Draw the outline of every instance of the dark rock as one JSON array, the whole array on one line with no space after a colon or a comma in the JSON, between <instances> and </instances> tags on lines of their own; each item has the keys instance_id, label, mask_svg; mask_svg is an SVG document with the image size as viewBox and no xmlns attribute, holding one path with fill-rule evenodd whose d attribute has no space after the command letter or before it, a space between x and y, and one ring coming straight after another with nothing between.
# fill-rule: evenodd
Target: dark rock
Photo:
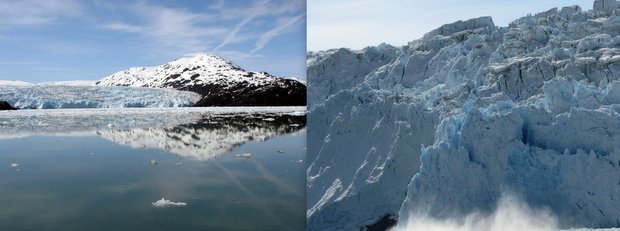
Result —
<instances>
[{"instance_id":1,"label":"dark rock","mask_svg":"<svg viewBox=\"0 0 620 231\"><path fill-rule=\"evenodd\" d=\"M4 101L0 101L0 110L16 110L16 108L15 108L8 103L9 102Z\"/></svg>"},{"instance_id":2,"label":"dark rock","mask_svg":"<svg viewBox=\"0 0 620 231\"><path fill-rule=\"evenodd\" d=\"M265 85L251 85L247 82L242 82L232 85L219 84L193 85L183 82L175 82L178 84L168 86L176 89L195 92L203 97L193 106L197 107L220 106L306 106L306 86L300 82L292 79L277 78L273 83Z\"/></svg>"},{"instance_id":3,"label":"dark rock","mask_svg":"<svg viewBox=\"0 0 620 231\"><path fill-rule=\"evenodd\" d=\"M384 231L389 229L395 226L397 223L396 219L391 215L385 215L375 223L368 225L362 228L361 230L368 231Z\"/></svg>"},{"instance_id":4,"label":"dark rock","mask_svg":"<svg viewBox=\"0 0 620 231\"><path fill-rule=\"evenodd\" d=\"M202 107L203 106L306 106L306 86L298 81L290 79L279 78L275 82L267 85L251 86L247 82L243 82L233 85L213 85L215 84L199 85L171 86L180 90L186 90L198 93L202 95L202 99L197 102L194 106Z\"/></svg>"}]
</instances>

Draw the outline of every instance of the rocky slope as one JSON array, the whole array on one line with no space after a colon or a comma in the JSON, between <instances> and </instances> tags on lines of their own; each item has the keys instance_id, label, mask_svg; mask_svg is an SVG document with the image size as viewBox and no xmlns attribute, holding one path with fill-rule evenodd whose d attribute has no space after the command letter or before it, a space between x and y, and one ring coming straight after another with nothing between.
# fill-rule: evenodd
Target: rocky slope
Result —
<instances>
[{"instance_id":1,"label":"rocky slope","mask_svg":"<svg viewBox=\"0 0 620 231\"><path fill-rule=\"evenodd\" d=\"M121 71L104 78L95 84L102 86L126 86L160 88L171 88L199 93L202 97L195 106L291 106L306 105L306 85L296 80L276 77L264 72L249 72L234 64L217 56L211 55L199 55L191 58L183 58L155 67L136 67Z\"/></svg>"},{"instance_id":2,"label":"rocky slope","mask_svg":"<svg viewBox=\"0 0 620 231\"><path fill-rule=\"evenodd\" d=\"M0 110L16 110L16 108L15 108L8 103L9 102L4 101L0 101Z\"/></svg>"},{"instance_id":3,"label":"rocky slope","mask_svg":"<svg viewBox=\"0 0 620 231\"><path fill-rule=\"evenodd\" d=\"M404 221L414 214L422 213L435 218L459 217L474 211L488 211L496 206L501 194L508 191L516 194L532 207L549 209L557 218L561 227L620 227L620 54L620 10L615 0L596 0L592 11L583 11L577 6L555 9L517 19L506 27L496 27L490 17L482 17L445 25L402 47L393 47L385 44L360 50L336 49L308 54L308 79L312 84L309 94L308 135L308 224L311 230L355 230L376 227L390 218Z\"/></svg>"}]
</instances>

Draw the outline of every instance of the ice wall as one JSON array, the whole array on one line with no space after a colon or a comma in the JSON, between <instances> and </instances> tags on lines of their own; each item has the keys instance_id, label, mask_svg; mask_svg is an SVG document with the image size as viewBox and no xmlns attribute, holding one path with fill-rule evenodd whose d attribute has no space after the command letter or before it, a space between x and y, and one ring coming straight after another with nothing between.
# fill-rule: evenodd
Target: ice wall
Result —
<instances>
[{"instance_id":1,"label":"ice wall","mask_svg":"<svg viewBox=\"0 0 620 231\"><path fill-rule=\"evenodd\" d=\"M28 85L24 86L10 85L0 85L0 99L8 102L15 107L19 109L29 109L34 108L39 109L62 108L116 108L139 107L186 107L194 105L195 102L199 100L199 95L192 92L169 89L160 89L129 87L76 86L50 85Z\"/></svg>"},{"instance_id":2,"label":"ice wall","mask_svg":"<svg viewBox=\"0 0 620 231\"><path fill-rule=\"evenodd\" d=\"M365 229L385 216L407 219L410 214L421 212L439 218L465 215L474 211L485 211L495 207L501 194L506 191L515 192L532 208L548 208L558 219L560 227L620 227L620 72L620 14L616 1L596 1L593 10L584 12L577 6L554 9L517 19L507 27L495 27L488 16L445 25L402 47L395 48L384 45L353 51L342 49L309 54L308 70L310 109L308 117L310 129L308 133L308 226L314 230L350 230ZM330 86L319 90L312 90L313 86Z\"/></svg>"}]
</instances>

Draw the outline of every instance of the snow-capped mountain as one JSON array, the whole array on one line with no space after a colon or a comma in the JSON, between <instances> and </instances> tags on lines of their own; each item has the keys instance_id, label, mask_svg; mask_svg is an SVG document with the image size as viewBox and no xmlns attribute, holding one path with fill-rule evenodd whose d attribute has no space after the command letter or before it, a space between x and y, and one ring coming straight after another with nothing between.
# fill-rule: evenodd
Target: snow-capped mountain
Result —
<instances>
[{"instance_id":1,"label":"snow-capped mountain","mask_svg":"<svg viewBox=\"0 0 620 231\"><path fill-rule=\"evenodd\" d=\"M126 86L160 88L171 88L196 92L203 96L196 106L272 106L295 105L305 105L305 85L295 80L276 77L264 72L248 72L233 63L214 55L198 55L194 57L183 58L155 67L136 67L115 73L98 81L95 85L106 86Z\"/></svg>"},{"instance_id":2,"label":"snow-capped mountain","mask_svg":"<svg viewBox=\"0 0 620 231\"><path fill-rule=\"evenodd\" d=\"M616 0L595 0L593 10L583 12L579 6L564 7L520 18L505 27L496 27L489 16L444 25L401 48L384 44L359 50L337 49L308 54L309 107L308 122L308 193L308 226L310 230L359 230L373 227L390 219L405 221L414 214L425 214L431 217L444 218L464 216L474 211L488 211L494 208L500 197L506 191L516 194L528 205L535 208L546 208L557 217L560 227L619 227L620 222L620 8Z\"/></svg>"}]
</instances>

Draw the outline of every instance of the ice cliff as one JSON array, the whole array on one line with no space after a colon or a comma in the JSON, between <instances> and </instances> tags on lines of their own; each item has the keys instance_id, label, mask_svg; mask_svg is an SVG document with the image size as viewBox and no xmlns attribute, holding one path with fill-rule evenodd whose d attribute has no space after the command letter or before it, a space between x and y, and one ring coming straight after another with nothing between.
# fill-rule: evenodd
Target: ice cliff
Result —
<instances>
[{"instance_id":1,"label":"ice cliff","mask_svg":"<svg viewBox=\"0 0 620 231\"><path fill-rule=\"evenodd\" d=\"M69 85L47 84L0 84L0 99L5 101L17 108L22 109L28 109L35 108L39 109L62 108L116 108L139 107L188 107L194 105L199 99L199 95L192 92L182 91L171 89L160 89L129 87L76 86Z\"/></svg>"},{"instance_id":2,"label":"ice cliff","mask_svg":"<svg viewBox=\"0 0 620 231\"><path fill-rule=\"evenodd\" d=\"M519 18L505 27L496 27L489 16L444 25L400 48L385 44L360 50L338 49L308 53L309 104L308 125L313 128L308 131L308 205L307 216L309 230L355 230L372 229L385 218L406 221L412 214L423 213L435 218L459 217L474 211L488 211L496 205L502 193L508 191L517 195L532 208L547 208L556 216L561 227L620 227L620 6L615 0L595 0L593 10L583 11L576 5Z\"/></svg>"}]
</instances>

